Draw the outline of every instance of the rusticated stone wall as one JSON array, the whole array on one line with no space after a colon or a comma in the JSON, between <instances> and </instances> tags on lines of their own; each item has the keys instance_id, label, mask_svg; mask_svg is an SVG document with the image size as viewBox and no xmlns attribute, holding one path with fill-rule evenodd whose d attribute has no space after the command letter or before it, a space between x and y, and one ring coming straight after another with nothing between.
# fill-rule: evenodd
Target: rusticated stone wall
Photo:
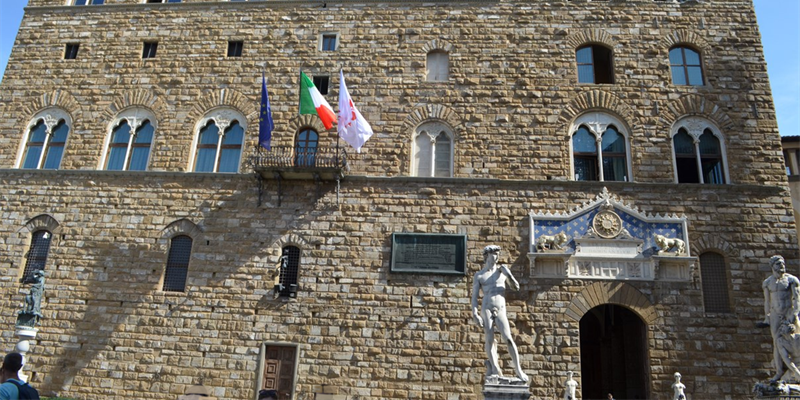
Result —
<instances>
[{"instance_id":1,"label":"rusticated stone wall","mask_svg":"<svg viewBox=\"0 0 800 400\"><path fill-rule=\"evenodd\" d=\"M761 45L751 1L661 2L656 1L387 3L192 2L153 5L119 0L102 6L64 7L61 0L30 0L0 91L0 244L0 297L3 349L13 348L12 324L24 291L19 283L33 225L58 224L47 266L48 280L41 331L29 357L33 383L43 391L84 399L131 398L173 399L201 379L220 399L253 399L261 344L270 341L300 345L297 399L310 399L323 383L353 398L478 400L484 371L482 333L470 320L469 288L484 245L499 244L523 288L509 295L509 309L524 368L532 377L532 391L539 398L557 398L567 369L580 374L579 329L572 300L612 292L646 321L652 399L668 399L673 372L680 371L693 398L743 399L756 381L767 377L771 355L769 332L753 328L763 312L760 281L770 273L765 261L776 252L796 261L797 240ZM604 188L645 212L686 214L693 254L714 250L726 257L732 313L706 314L697 272L690 282L598 282L532 278L527 259L529 211L565 211L595 197ZM332 75L330 102L335 104L339 67L345 71L353 99L376 131L360 155L351 155L351 168L337 195L333 184L325 183L318 199L313 181L283 181L280 207L275 183L267 180L262 206L258 205L258 184L244 160L240 175L187 174L196 121L216 106L234 107L248 118L246 156L255 147L261 68L266 68L276 126L274 145L291 145L296 131L310 121L297 116L297 71ZM587 110L607 110L626 122L630 138L633 182L570 182L569 123ZM688 115L704 116L723 131L732 185L674 185L670 129L675 120ZM467 234L469 270L466 277L401 275L388 272L392 232ZM131 105L150 109L159 121L149 172L96 172L112 118ZM68 112L73 124L60 171L14 170L26 124L35 113L56 106ZM409 178L412 129L430 118L445 122L455 131L454 179ZM590 41L613 47L615 85L576 84L574 48ZM185 294L160 292L170 233L190 230L195 240ZM298 299L272 301L266 268L276 264L282 242L303 248ZM677 42L702 51L706 86L672 86L667 52ZM437 48L449 51L452 75L446 83L424 83L426 51ZM336 52L317 51L320 32L339 32L340 46ZM159 40L158 58L141 60L142 41ZM226 58L227 40L244 40L243 57ZM81 43L78 60L62 60L65 43ZM641 298L651 303L641 310L626 302ZM322 135L321 146L334 146L334 133Z\"/></svg>"},{"instance_id":2,"label":"rusticated stone wall","mask_svg":"<svg viewBox=\"0 0 800 400\"><path fill-rule=\"evenodd\" d=\"M180 4L145 4L28 8L4 79L3 102L7 102L0 146L0 165L14 168L24 128L36 112L51 104L64 108L75 122L62 169L97 169L111 120L121 107L137 105L151 109L159 121L150 170L186 171L197 121L211 108L221 105L232 106L248 117L249 126L256 127L261 69L266 67L276 127L274 145L292 145L296 132L290 129L297 113L298 71L331 76L330 102L336 104L339 67L344 69L353 98L376 132L352 173L383 176L409 176L414 116L438 108L456 135L454 175L460 177L527 179L566 179L570 178L569 124L578 114L596 108L616 113L628 128L633 170L630 179L637 182L674 182L670 136L673 122L688 115L704 116L717 125L724 135L733 183L785 183L773 106L754 14L750 2L636 2L439 3L422 5L410 3L328 5L268 2ZM576 84L575 46L595 42L613 46L615 85ZM701 50L707 85L700 87L671 85L668 51L677 41ZM451 77L446 83L425 83L425 55L433 47L450 50ZM321 32L339 32L340 44L336 52L317 51ZM143 41L159 40L157 58L141 60ZM243 57L226 57L227 40L244 40ZM62 60L65 43L81 43L78 60ZM247 153L256 145L255 129L248 130ZM334 146L335 135L323 135L321 146Z\"/></svg>"},{"instance_id":3,"label":"rusticated stone wall","mask_svg":"<svg viewBox=\"0 0 800 400\"><path fill-rule=\"evenodd\" d=\"M324 384L361 398L445 398L478 399L484 371L482 333L471 321L469 303L471 276L479 267L482 247L494 243L503 247L503 259L521 281L521 292L509 292L509 310L524 369L531 374L534 395L547 399L556 396L567 369L580 372L579 328L570 307L574 297L598 298L596 284L622 293L613 302L631 307L647 323L652 399L666 399L673 371L681 371L692 393L702 398L742 398L756 380L766 378L770 356L769 332L754 328L762 313L760 281L768 274L767 259L774 251L796 257L793 220L784 189L745 185L708 188L687 185L609 184L609 191L646 212L687 213L694 253L714 249L725 256L730 271L731 314L705 314L698 273L690 282L605 282L532 278L527 258L528 211L552 208L570 208L595 197L604 187L599 183L562 182L557 186L544 182L354 178L343 181L338 205L333 184L323 186L324 197L316 200L312 184L284 185L282 206L276 207L277 194L273 184L265 190L267 205L256 207L256 180L250 176L4 170L2 239L7 250L3 259L4 321L10 326L21 296L18 282L29 238L25 223L44 212L59 223L47 267L49 275L41 331L30 358L35 383L44 390L90 399L127 395L142 398L172 399L200 378L222 398L249 399L253 395L261 342L286 342L301 345L297 398L312 398L314 387ZM388 272L391 232L462 233L468 236L468 275L463 277L405 275ZM161 293L159 284L166 259L166 237L175 222L197 227L186 293ZM266 268L275 264L286 237L304 247L297 300L273 300ZM2 333L7 349L14 343L10 327ZM642 295L651 305L637 306Z\"/></svg>"}]
</instances>

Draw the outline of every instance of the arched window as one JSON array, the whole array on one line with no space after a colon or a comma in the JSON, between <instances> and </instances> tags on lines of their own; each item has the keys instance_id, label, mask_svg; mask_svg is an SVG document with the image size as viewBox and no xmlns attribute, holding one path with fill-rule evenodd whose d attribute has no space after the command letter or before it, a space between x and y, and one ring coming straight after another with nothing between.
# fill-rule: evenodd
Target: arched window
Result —
<instances>
[{"instance_id":1,"label":"arched window","mask_svg":"<svg viewBox=\"0 0 800 400\"><path fill-rule=\"evenodd\" d=\"M675 175L677 183L691 183L724 184L729 181L727 167L725 160L724 143L716 127L708 121L699 117L690 117L680 120L673 128L673 137L672 135Z\"/></svg>"},{"instance_id":2,"label":"arched window","mask_svg":"<svg viewBox=\"0 0 800 400\"><path fill-rule=\"evenodd\" d=\"M602 135L602 142L603 171L604 181L624 181L627 179L626 156L626 144L624 136L620 134L614 126L610 125Z\"/></svg>"},{"instance_id":3,"label":"arched window","mask_svg":"<svg viewBox=\"0 0 800 400\"><path fill-rule=\"evenodd\" d=\"M423 177L451 177L453 169L453 136L448 127L442 123L436 122L429 122L419 126L415 131L414 140L412 164L412 175Z\"/></svg>"},{"instance_id":4,"label":"arched window","mask_svg":"<svg viewBox=\"0 0 800 400\"><path fill-rule=\"evenodd\" d=\"M318 149L319 135L315 130L308 128L303 128L297 135L295 143L295 166L302 167L314 167L316 164L316 156Z\"/></svg>"},{"instance_id":5,"label":"arched window","mask_svg":"<svg viewBox=\"0 0 800 400\"><path fill-rule=\"evenodd\" d=\"M727 275L727 267L723 256L713 252L705 252L699 256L703 298L705 311L712 313L725 313L730 312L730 302L728 292L729 281Z\"/></svg>"},{"instance_id":6,"label":"arched window","mask_svg":"<svg viewBox=\"0 0 800 400\"><path fill-rule=\"evenodd\" d=\"M571 147L573 166L573 176L575 180L598 181L630 181L629 149L627 135L623 133L624 126L622 122L613 116L603 113L587 113L578 117L572 125Z\"/></svg>"},{"instance_id":7,"label":"arched window","mask_svg":"<svg viewBox=\"0 0 800 400\"><path fill-rule=\"evenodd\" d=\"M280 282L283 288L280 292L280 297L296 297L298 288L299 271L301 250L295 246L287 246L282 249L282 256L288 256L288 262L286 267L282 271L281 269Z\"/></svg>"},{"instance_id":8,"label":"arched window","mask_svg":"<svg viewBox=\"0 0 800 400\"><path fill-rule=\"evenodd\" d=\"M194 172L210 172L235 173L239 171L246 127L246 120L242 114L232 109L223 108L212 112L200 121L194 153Z\"/></svg>"},{"instance_id":9,"label":"arched window","mask_svg":"<svg viewBox=\"0 0 800 400\"><path fill-rule=\"evenodd\" d=\"M147 169L155 132L154 117L150 112L139 109L130 109L123 112L117 117L112 125L104 166L105 170L121 170L142 171Z\"/></svg>"},{"instance_id":10,"label":"arched window","mask_svg":"<svg viewBox=\"0 0 800 400\"><path fill-rule=\"evenodd\" d=\"M613 61L613 54L611 49L600 45L587 45L577 49L576 54L576 59L578 74L578 83L609 84L614 83Z\"/></svg>"},{"instance_id":11,"label":"arched window","mask_svg":"<svg viewBox=\"0 0 800 400\"><path fill-rule=\"evenodd\" d=\"M670 66L673 84L678 85L689 85L702 86L704 82L700 53L688 47L682 46L677 46L670 49L669 54Z\"/></svg>"},{"instance_id":12,"label":"arched window","mask_svg":"<svg viewBox=\"0 0 800 400\"><path fill-rule=\"evenodd\" d=\"M573 136L572 142L573 146L574 165L575 173L575 180L589 180L593 181L598 180L598 160L597 143L595 138L585 126L581 126Z\"/></svg>"},{"instance_id":13,"label":"arched window","mask_svg":"<svg viewBox=\"0 0 800 400\"><path fill-rule=\"evenodd\" d=\"M52 238L52 233L47 230L40 230L33 232L30 247L26 255L26 261L21 282L26 283L34 281L34 273L38 271L43 271L45 267L48 256Z\"/></svg>"},{"instance_id":14,"label":"arched window","mask_svg":"<svg viewBox=\"0 0 800 400\"><path fill-rule=\"evenodd\" d=\"M37 114L28 126L27 135L19 166L25 169L59 169L69 133L69 118L65 112L59 109L48 109Z\"/></svg>"},{"instance_id":15,"label":"arched window","mask_svg":"<svg viewBox=\"0 0 800 400\"><path fill-rule=\"evenodd\" d=\"M426 82L446 82L449 78L449 55L447 52L440 50L433 50L428 52L426 60Z\"/></svg>"},{"instance_id":16,"label":"arched window","mask_svg":"<svg viewBox=\"0 0 800 400\"><path fill-rule=\"evenodd\" d=\"M184 235L178 235L171 239L169 252L162 287L162 291L181 292L185 291L186 282L193 241L191 237Z\"/></svg>"}]
</instances>

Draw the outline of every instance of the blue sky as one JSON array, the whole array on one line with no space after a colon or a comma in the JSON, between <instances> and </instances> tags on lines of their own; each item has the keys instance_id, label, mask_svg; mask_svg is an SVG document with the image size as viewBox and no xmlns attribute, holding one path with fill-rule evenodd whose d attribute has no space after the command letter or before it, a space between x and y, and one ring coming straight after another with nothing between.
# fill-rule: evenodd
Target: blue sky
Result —
<instances>
[{"instance_id":1,"label":"blue sky","mask_svg":"<svg viewBox=\"0 0 800 400\"><path fill-rule=\"evenodd\" d=\"M773 96L775 101L779 127L782 135L800 135L800 0L753 0L755 5L767 62ZM23 9L27 4L27 0L2 0L0 7L0 71L4 71L23 13Z\"/></svg>"}]
</instances>

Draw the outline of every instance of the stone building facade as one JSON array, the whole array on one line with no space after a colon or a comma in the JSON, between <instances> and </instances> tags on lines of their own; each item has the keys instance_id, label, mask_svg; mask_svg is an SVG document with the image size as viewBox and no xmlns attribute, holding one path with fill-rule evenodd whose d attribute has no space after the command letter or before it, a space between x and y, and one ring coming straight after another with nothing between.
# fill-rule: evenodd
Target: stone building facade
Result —
<instances>
[{"instance_id":1,"label":"stone building facade","mask_svg":"<svg viewBox=\"0 0 800 400\"><path fill-rule=\"evenodd\" d=\"M0 90L0 244L0 284L4 350L13 349L15 316L27 288L24 277L37 268L48 273L43 314L25 369L41 392L85 399L173 399L200 382L221 399L252 400L260 388L276 387L284 398L480 400L485 368L482 331L471 320L472 275L481 267L483 246L496 243L522 288L508 293L508 311L534 398L560 398L567 371L574 371L581 397L669 399L673 372L680 371L693 398L743 399L770 371L771 341L768 330L754 328L763 317L761 282L769 273L768 256L782 253L796 270L796 228L759 33L751 0L661 1L313 1L192 1L155 3L127 0L30 0ZM359 154L347 150L314 116L296 114L300 69L330 90L327 101L336 104L339 68L344 70L353 100L376 132ZM392 234L442 241L448 235L466 238L461 269L403 272L392 263L400 248ZM257 149L261 71L267 76L275 126L272 153ZM684 241L688 251L660 253L655 233ZM275 296L273 272L284 254L290 262L279 281L285 287ZM566 234L564 246L535 245L543 235Z\"/></svg>"}]
</instances>

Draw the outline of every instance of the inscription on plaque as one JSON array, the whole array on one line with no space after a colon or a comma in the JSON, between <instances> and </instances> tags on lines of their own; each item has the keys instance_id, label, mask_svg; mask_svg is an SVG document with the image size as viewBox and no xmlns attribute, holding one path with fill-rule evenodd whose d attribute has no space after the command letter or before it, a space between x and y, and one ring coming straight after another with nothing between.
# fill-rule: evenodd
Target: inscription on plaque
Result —
<instances>
[{"instance_id":1,"label":"inscription on plaque","mask_svg":"<svg viewBox=\"0 0 800 400\"><path fill-rule=\"evenodd\" d=\"M392 249L391 272L400 272L429 273L438 274L465 274L466 268L466 235L394 233L392 237Z\"/></svg>"}]
</instances>

